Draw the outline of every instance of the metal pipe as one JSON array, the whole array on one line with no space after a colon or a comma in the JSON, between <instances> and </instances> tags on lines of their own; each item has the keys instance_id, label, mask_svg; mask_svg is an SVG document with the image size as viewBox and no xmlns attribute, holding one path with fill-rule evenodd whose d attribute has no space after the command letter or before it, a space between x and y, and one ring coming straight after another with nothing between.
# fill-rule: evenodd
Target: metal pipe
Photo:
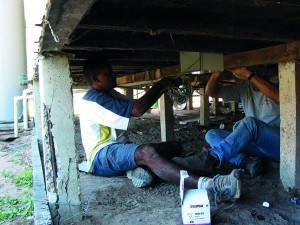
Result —
<instances>
[{"instance_id":1,"label":"metal pipe","mask_svg":"<svg viewBox=\"0 0 300 225\"><path fill-rule=\"evenodd\" d=\"M27 103L27 99L25 98L23 98L23 123L24 129L28 129L28 113L27 108L28 110Z\"/></svg>"}]
</instances>

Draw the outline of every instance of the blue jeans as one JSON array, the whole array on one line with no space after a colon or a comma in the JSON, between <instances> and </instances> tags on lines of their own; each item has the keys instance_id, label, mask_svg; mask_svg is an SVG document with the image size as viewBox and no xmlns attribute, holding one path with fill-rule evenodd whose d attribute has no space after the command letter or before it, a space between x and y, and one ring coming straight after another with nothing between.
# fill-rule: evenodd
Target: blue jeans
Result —
<instances>
[{"instance_id":1,"label":"blue jeans","mask_svg":"<svg viewBox=\"0 0 300 225\"><path fill-rule=\"evenodd\" d=\"M270 158L268 159L279 160L280 158L280 129L271 125L265 123L253 117L245 117L244 119L236 123L234 126L233 132L223 130L215 129L209 130L206 135L205 138L212 148L210 151L211 155L219 160L221 165L225 162L229 162L235 165L240 165L245 156L245 155L249 155Z\"/></svg>"}]
</instances>

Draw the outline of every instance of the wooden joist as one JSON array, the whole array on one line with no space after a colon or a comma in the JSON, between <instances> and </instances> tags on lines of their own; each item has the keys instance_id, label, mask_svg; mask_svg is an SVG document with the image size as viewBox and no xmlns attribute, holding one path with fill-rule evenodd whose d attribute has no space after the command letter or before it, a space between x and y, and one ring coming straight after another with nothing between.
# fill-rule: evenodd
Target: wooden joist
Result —
<instances>
[{"instance_id":1,"label":"wooden joist","mask_svg":"<svg viewBox=\"0 0 300 225\"><path fill-rule=\"evenodd\" d=\"M271 47L264 48L240 53L232 54L224 56L224 68L230 68L246 66L265 65L269 64L273 64L299 59L300 57L300 41L292 42Z\"/></svg>"},{"instance_id":2,"label":"wooden joist","mask_svg":"<svg viewBox=\"0 0 300 225\"><path fill-rule=\"evenodd\" d=\"M224 67L229 68L260 65L276 64L282 62L300 59L300 41L292 42L271 47L254 50L250 51L227 55L224 56ZM171 76L175 76L180 74L180 69L179 65L174 65L176 66L172 66L160 69L160 72L158 73L154 70L138 73L117 78L117 82L119 86L131 86L132 84L137 82L139 85L153 82L164 77ZM207 80L207 76L201 75L197 75L201 77L200 80ZM196 78L190 78L193 80ZM151 76L148 75L151 74ZM230 77L227 78L230 79Z\"/></svg>"}]
</instances>

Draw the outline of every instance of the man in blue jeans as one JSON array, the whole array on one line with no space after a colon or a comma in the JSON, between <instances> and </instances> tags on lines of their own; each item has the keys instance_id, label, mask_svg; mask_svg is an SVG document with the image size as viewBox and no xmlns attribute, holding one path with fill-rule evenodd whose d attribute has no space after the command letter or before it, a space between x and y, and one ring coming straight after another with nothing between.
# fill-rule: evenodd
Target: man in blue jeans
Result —
<instances>
[{"instance_id":1,"label":"man in blue jeans","mask_svg":"<svg viewBox=\"0 0 300 225\"><path fill-rule=\"evenodd\" d=\"M244 169L249 174L254 177L261 173L261 160L257 157L262 157L276 160L280 160L280 122L279 99L279 90L277 86L264 79L261 75L244 67L229 70L237 77L243 81L243 82L221 87L218 84L222 72L213 72L206 86L206 94L212 97L221 98L225 101L234 101L242 103L245 114L245 118L237 122L234 126L232 132L223 130L215 129L208 131L205 137L211 147L206 162L206 166L220 167L225 162L229 162Z\"/></svg>"}]
</instances>

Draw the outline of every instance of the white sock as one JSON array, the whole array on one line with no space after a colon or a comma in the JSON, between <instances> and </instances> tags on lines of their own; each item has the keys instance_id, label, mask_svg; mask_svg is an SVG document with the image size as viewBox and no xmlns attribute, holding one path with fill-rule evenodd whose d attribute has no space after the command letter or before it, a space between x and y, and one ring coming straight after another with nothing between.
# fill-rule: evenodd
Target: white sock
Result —
<instances>
[{"instance_id":1,"label":"white sock","mask_svg":"<svg viewBox=\"0 0 300 225\"><path fill-rule=\"evenodd\" d=\"M198 189L208 189L212 187L213 183L211 178L205 177L200 177L198 181Z\"/></svg>"}]
</instances>

